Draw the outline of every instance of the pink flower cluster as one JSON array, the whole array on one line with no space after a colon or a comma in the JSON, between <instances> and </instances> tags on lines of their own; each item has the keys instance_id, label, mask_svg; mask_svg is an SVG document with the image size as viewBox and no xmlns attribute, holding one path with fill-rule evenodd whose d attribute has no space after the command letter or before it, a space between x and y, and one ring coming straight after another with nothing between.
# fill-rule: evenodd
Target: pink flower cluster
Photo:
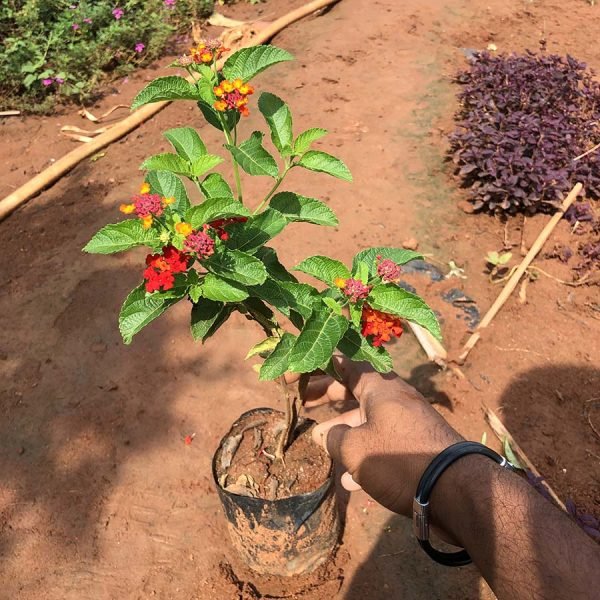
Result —
<instances>
[{"instance_id":1,"label":"pink flower cluster","mask_svg":"<svg viewBox=\"0 0 600 600\"><path fill-rule=\"evenodd\" d=\"M400 266L395 263L389 259L383 259L383 261L381 256L377 256L378 263L377 266L377 273L382 280L393 283L398 281L400 277L401 270Z\"/></svg>"},{"instance_id":2,"label":"pink flower cluster","mask_svg":"<svg viewBox=\"0 0 600 600\"><path fill-rule=\"evenodd\" d=\"M162 197L158 194L142 194L133 196L132 200L135 207L135 214L139 217L144 217L148 215L152 215L158 217L162 215L163 211Z\"/></svg>"},{"instance_id":3,"label":"pink flower cluster","mask_svg":"<svg viewBox=\"0 0 600 600\"><path fill-rule=\"evenodd\" d=\"M199 258L206 258L212 255L214 252L215 241L203 231L195 231L187 236L184 243L184 250L189 253L196 253Z\"/></svg>"},{"instance_id":4,"label":"pink flower cluster","mask_svg":"<svg viewBox=\"0 0 600 600\"><path fill-rule=\"evenodd\" d=\"M366 285L359 280L350 278L345 281L345 284L341 290L343 294L349 298L350 302L355 303L359 300L366 298L369 294L370 290L370 287Z\"/></svg>"}]
</instances>

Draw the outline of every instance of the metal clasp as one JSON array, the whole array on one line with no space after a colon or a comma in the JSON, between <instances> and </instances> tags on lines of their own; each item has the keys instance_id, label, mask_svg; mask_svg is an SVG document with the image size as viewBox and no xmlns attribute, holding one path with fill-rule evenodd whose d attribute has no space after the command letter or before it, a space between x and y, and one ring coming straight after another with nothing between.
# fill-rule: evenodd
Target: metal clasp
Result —
<instances>
[{"instance_id":1,"label":"metal clasp","mask_svg":"<svg viewBox=\"0 0 600 600\"><path fill-rule=\"evenodd\" d=\"M429 538L429 502L423 503L419 502L415 496L413 503L413 531L416 538L421 541L427 541Z\"/></svg>"}]
</instances>

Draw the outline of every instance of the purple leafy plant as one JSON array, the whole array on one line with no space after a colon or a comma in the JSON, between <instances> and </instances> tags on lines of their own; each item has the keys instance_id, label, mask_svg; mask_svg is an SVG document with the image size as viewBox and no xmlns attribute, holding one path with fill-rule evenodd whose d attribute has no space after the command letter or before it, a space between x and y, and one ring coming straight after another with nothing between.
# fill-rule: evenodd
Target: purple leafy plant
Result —
<instances>
[{"instance_id":1,"label":"purple leafy plant","mask_svg":"<svg viewBox=\"0 0 600 600\"><path fill-rule=\"evenodd\" d=\"M552 210L577 181L581 181L588 197L600 198L600 149L577 160L573 159L600 142L600 85L585 65L571 57L531 53L493 56L486 52L473 54L471 67L459 73L455 80L464 86L459 95L461 106L456 116L457 128L450 136L452 158L465 187L470 188L470 199L476 209L496 213L533 213Z\"/></svg>"}]
</instances>

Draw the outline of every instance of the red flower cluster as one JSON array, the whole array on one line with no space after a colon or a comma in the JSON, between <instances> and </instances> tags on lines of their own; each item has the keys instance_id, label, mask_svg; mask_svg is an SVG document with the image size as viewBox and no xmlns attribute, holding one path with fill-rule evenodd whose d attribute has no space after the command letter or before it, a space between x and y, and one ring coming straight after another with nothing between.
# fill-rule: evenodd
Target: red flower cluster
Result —
<instances>
[{"instance_id":1,"label":"red flower cluster","mask_svg":"<svg viewBox=\"0 0 600 600\"><path fill-rule=\"evenodd\" d=\"M377 274L383 281L395 283L400 279L401 267L389 259L383 259L379 254L377 257L378 264L377 265Z\"/></svg>"},{"instance_id":2,"label":"red flower cluster","mask_svg":"<svg viewBox=\"0 0 600 600\"><path fill-rule=\"evenodd\" d=\"M385 342L390 341L392 336L400 338L403 330L400 319L392 315L378 311L365 304L363 307L361 320L363 337L373 336L373 346L379 347Z\"/></svg>"},{"instance_id":3,"label":"red flower cluster","mask_svg":"<svg viewBox=\"0 0 600 600\"><path fill-rule=\"evenodd\" d=\"M342 293L349 298L350 302L354 303L367 297L369 293L371 288L360 281L360 280L350 278L345 280L343 287L341 289Z\"/></svg>"},{"instance_id":4,"label":"red flower cluster","mask_svg":"<svg viewBox=\"0 0 600 600\"><path fill-rule=\"evenodd\" d=\"M229 239L229 234L224 228L229 225L235 223L242 223L247 222L248 218L246 217L235 217L231 218L218 219L207 224L217 231L215 232L221 240L225 241Z\"/></svg>"},{"instance_id":5,"label":"red flower cluster","mask_svg":"<svg viewBox=\"0 0 600 600\"><path fill-rule=\"evenodd\" d=\"M139 195L134 195L132 198L135 213L137 216L142 218L150 215L158 217L163 214L163 198L158 194L141 194Z\"/></svg>"},{"instance_id":6,"label":"red flower cluster","mask_svg":"<svg viewBox=\"0 0 600 600\"><path fill-rule=\"evenodd\" d=\"M200 258L206 258L212 255L214 252L215 241L203 231L194 231L185 237L184 248L186 252L195 253Z\"/></svg>"},{"instance_id":7,"label":"red flower cluster","mask_svg":"<svg viewBox=\"0 0 600 600\"><path fill-rule=\"evenodd\" d=\"M162 254L147 255L146 262L147 267L144 271L143 276L146 281L145 288L147 292L153 292L162 289L165 291L171 289L174 284L174 274L187 271L190 256L172 246L167 246L162 248Z\"/></svg>"}]
</instances>

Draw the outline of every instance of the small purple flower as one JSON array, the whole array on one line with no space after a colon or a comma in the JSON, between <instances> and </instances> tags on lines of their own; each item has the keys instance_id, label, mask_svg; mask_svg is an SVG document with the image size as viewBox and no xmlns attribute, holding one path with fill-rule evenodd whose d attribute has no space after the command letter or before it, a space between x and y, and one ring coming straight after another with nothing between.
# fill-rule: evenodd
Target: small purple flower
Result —
<instances>
[{"instance_id":1,"label":"small purple flower","mask_svg":"<svg viewBox=\"0 0 600 600\"><path fill-rule=\"evenodd\" d=\"M166 8L171 9L175 8L176 0L164 0L164 4Z\"/></svg>"},{"instance_id":2,"label":"small purple flower","mask_svg":"<svg viewBox=\"0 0 600 600\"><path fill-rule=\"evenodd\" d=\"M80 27L78 23L73 23L71 27L72 27L73 30L78 30Z\"/></svg>"},{"instance_id":3,"label":"small purple flower","mask_svg":"<svg viewBox=\"0 0 600 600\"><path fill-rule=\"evenodd\" d=\"M64 79L60 77L55 77L54 79L55 83L59 84L59 85L64 83Z\"/></svg>"},{"instance_id":4,"label":"small purple flower","mask_svg":"<svg viewBox=\"0 0 600 600\"><path fill-rule=\"evenodd\" d=\"M140 42L137 42L135 46L135 52L140 53L142 53L143 52L145 48L145 44Z\"/></svg>"},{"instance_id":5,"label":"small purple flower","mask_svg":"<svg viewBox=\"0 0 600 600\"><path fill-rule=\"evenodd\" d=\"M90 18L85 18L84 17L83 22L87 24L92 24L93 20Z\"/></svg>"},{"instance_id":6,"label":"small purple flower","mask_svg":"<svg viewBox=\"0 0 600 600\"><path fill-rule=\"evenodd\" d=\"M51 78L46 78L42 80L42 85L46 87L52 85L53 81L53 79Z\"/></svg>"},{"instance_id":7,"label":"small purple flower","mask_svg":"<svg viewBox=\"0 0 600 600\"><path fill-rule=\"evenodd\" d=\"M123 9L121 8L117 8L113 9L112 13L115 19L118 20L122 18L124 14L125 14Z\"/></svg>"}]
</instances>

